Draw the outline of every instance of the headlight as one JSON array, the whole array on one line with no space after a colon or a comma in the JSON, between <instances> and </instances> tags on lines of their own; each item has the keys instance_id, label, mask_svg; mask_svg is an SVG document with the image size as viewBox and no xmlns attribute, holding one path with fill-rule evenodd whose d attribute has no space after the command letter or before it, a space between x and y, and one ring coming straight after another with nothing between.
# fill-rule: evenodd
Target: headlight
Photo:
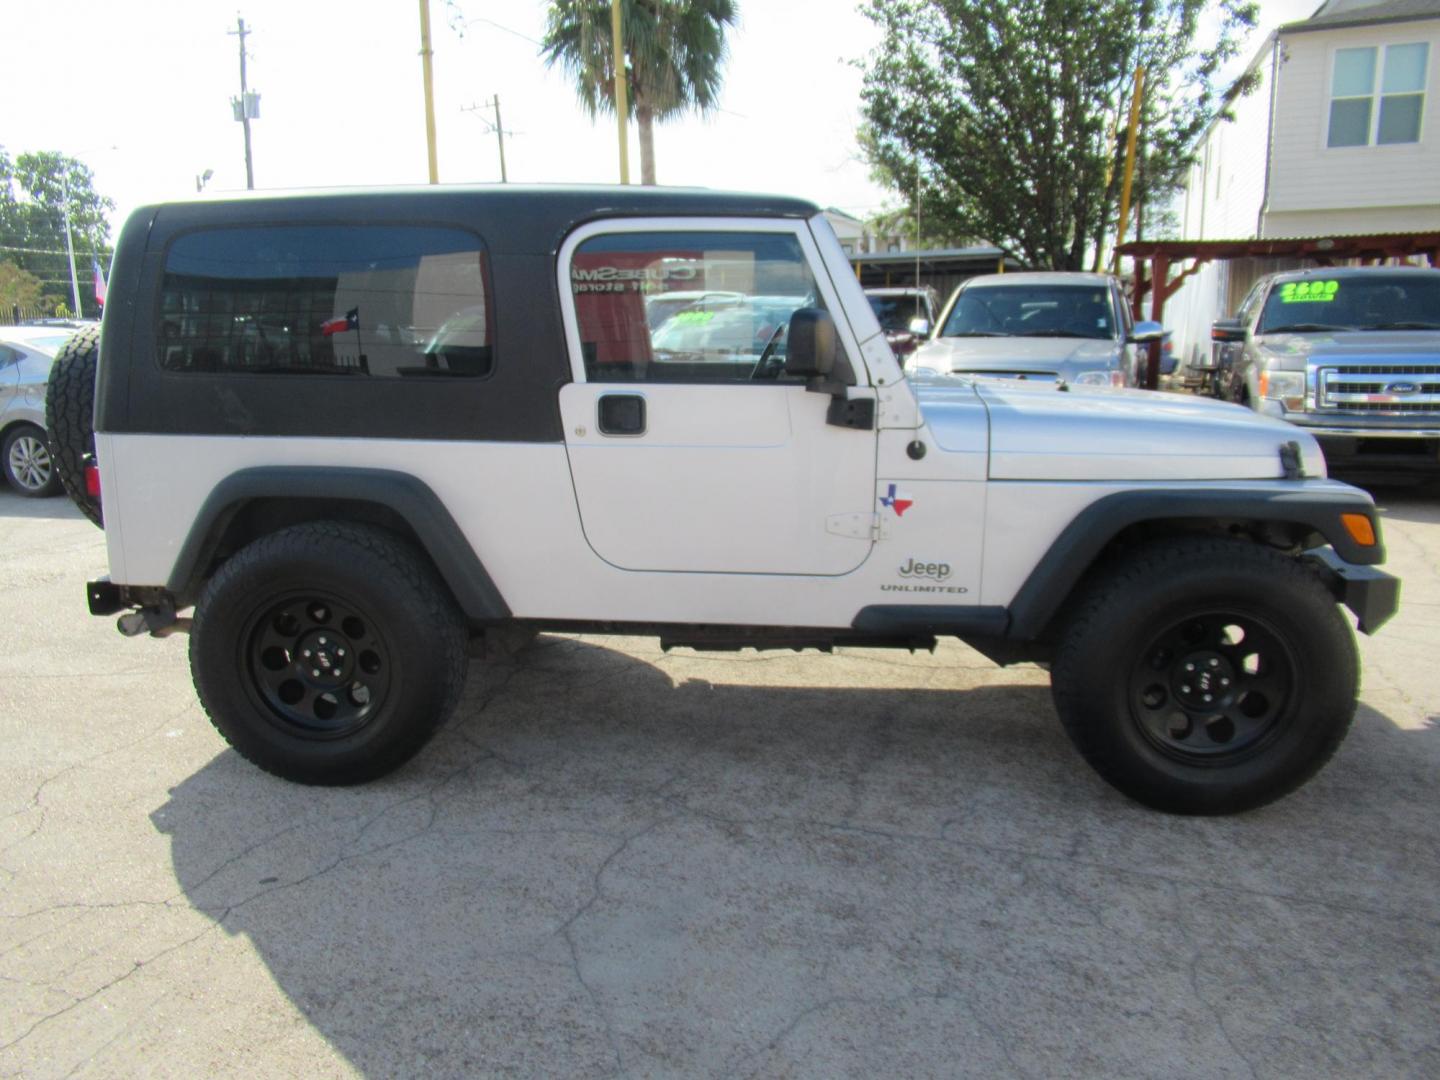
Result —
<instances>
[{"instance_id":1,"label":"headlight","mask_svg":"<svg viewBox=\"0 0 1440 1080\"><path fill-rule=\"evenodd\" d=\"M1117 369L1108 371L1087 371L1080 374L1073 380L1076 385L1090 385L1124 387L1124 380L1123 373Z\"/></svg>"},{"instance_id":2,"label":"headlight","mask_svg":"<svg viewBox=\"0 0 1440 1080\"><path fill-rule=\"evenodd\" d=\"M1296 371L1274 371L1264 370L1259 373L1258 382L1260 394L1263 399L1280 401L1287 410L1304 411L1305 387L1305 373Z\"/></svg>"}]
</instances>

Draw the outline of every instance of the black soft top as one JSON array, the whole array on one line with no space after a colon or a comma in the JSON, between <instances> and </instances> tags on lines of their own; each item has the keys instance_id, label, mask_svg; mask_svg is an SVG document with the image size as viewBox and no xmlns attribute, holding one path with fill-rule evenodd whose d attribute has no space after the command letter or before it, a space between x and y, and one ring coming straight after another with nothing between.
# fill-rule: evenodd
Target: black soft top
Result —
<instances>
[{"instance_id":1,"label":"black soft top","mask_svg":"<svg viewBox=\"0 0 1440 1080\"><path fill-rule=\"evenodd\" d=\"M492 252L552 253L572 229L593 219L633 216L810 218L820 211L815 204L793 197L692 188L491 184L376 188L316 189L218 196L140 207L127 223L167 234L204 226L293 222L374 223L388 220L465 222L481 227Z\"/></svg>"}]
</instances>

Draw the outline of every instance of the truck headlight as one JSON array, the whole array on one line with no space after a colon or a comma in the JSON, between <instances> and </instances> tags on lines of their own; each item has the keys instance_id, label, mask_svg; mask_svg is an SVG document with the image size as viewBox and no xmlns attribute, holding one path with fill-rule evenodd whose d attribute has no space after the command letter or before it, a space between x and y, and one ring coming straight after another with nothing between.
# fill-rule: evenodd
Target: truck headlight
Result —
<instances>
[{"instance_id":1,"label":"truck headlight","mask_svg":"<svg viewBox=\"0 0 1440 1080\"><path fill-rule=\"evenodd\" d=\"M1273 371L1265 370L1260 372L1258 379L1260 396L1264 399L1278 401L1288 410L1303 411L1305 395L1305 373L1294 371Z\"/></svg>"},{"instance_id":2,"label":"truck headlight","mask_svg":"<svg viewBox=\"0 0 1440 1080\"><path fill-rule=\"evenodd\" d=\"M1097 370L1080 373L1074 380L1075 385L1090 385L1124 387L1124 380L1123 373L1117 369L1108 371Z\"/></svg>"}]
</instances>

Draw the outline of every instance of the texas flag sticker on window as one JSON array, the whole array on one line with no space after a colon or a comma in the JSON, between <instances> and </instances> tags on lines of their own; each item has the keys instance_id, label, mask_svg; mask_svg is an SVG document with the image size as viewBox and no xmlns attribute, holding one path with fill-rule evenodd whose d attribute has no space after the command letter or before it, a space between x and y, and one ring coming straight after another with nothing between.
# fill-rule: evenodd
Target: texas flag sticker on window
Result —
<instances>
[{"instance_id":1,"label":"texas flag sticker on window","mask_svg":"<svg viewBox=\"0 0 1440 1080\"><path fill-rule=\"evenodd\" d=\"M888 485L888 491L886 495L880 498L880 505L893 509L897 517L903 516L906 510L914 504L914 500L898 492L897 485L892 483Z\"/></svg>"}]
</instances>

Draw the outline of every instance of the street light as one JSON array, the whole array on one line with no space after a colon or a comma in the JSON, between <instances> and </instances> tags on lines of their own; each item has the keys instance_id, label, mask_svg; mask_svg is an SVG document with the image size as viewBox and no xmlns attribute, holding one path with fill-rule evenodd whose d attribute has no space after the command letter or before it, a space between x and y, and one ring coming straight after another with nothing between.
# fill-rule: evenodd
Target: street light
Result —
<instances>
[{"instance_id":1,"label":"street light","mask_svg":"<svg viewBox=\"0 0 1440 1080\"><path fill-rule=\"evenodd\" d=\"M196 175L195 180L197 193L203 192L205 186L212 178L214 174L214 169L208 168L201 174Z\"/></svg>"}]
</instances>

